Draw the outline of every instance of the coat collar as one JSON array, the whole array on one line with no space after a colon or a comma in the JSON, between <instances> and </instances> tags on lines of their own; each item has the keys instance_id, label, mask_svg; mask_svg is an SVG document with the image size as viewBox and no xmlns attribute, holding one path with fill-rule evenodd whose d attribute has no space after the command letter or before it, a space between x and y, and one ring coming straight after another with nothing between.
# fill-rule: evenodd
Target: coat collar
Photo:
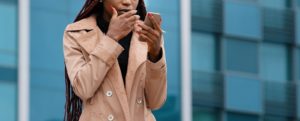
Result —
<instances>
[{"instance_id":1,"label":"coat collar","mask_svg":"<svg viewBox=\"0 0 300 121\"><path fill-rule=\"evenodd\" d=\"M132 86L133 86L134 82L134 78L137 70L140 65L147 60L147 56L148 46L146 42L143 42L139 40L139 35L135 32L133 32L130 45L129 56L127 72L126 77L126 90L127 96L130 96ZM104 37L105 35L99 28L97 25L96 19L97 15L93 15L89 17L88 17L77 22L73 23L68 26L66 30L69 31L78 31L83 30L90 31L83 35L82 35L76 39L78 43L83 49L89 53L91 53L95 47L97 41L90 41L92 40L98 40ZM119 84L123 84L122 80L120 81L112 81L115 82L114 85L118 84L120 86ZM89 41L85 41L85 40L89 40Z\"/></svg>"},{"instance_id":2,"label":"coat collar","mask_svg":"<svg viewBox=\"0 0 300 121\"><path fill-rule=\"evenodd\" d=\"M71 31L86 30L91 30L97 28L96 18L97 16L98 15L94 14L88 17L73 23L69 25L66 29L67 31Z\"/></svg>"}]
</instances>

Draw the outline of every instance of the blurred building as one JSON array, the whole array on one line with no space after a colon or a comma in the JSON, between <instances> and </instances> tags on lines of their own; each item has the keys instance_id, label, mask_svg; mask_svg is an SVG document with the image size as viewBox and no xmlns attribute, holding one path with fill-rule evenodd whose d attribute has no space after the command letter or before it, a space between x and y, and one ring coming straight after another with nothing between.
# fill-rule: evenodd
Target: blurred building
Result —
<instances>
[{"instance_id":1,"label":"blurred building","mask_svg":"<svg viewBox=\"0 0 300 121\"><path fill-rule=\"evenodd\" d=\"M300 79L300 23L299 0L171 0L146 0L148 11L159 12L163 18L162 28L167 32L164 34L168 69L168 100L161 109L154 112L158 121L189 121L188 119L195 121L297 121L300 117L300 93L298 84ZM29 117L27 121L62 121L64 113L65 91L64 70L62 40L63 32L67 24L72 22L85 0L18 0L0 0L0 121L16 121L20 119L20 115ZM27 43L30 48L28 55L29 60L28 75L28 87L18 83L25 78L20 78L20 65L23 61L21 45L23 38L20 28L24 16L29 17L28 33L30 37ZM29 3L28 14L19 13L21 9L25 2ZM25 106L28 99L28 112L20 112L20 107ZM22 90L24 86L28 91L29 96L24 98ZM188 24L189 32L185 30L183 24ZM188 49L181 45L189 42ZM186 58L184 54L188 54L188 61L183 63ZM191 96L185 95L184 91L190 92ZM188 15L183 11L188 8ZM191 78L186 78L183 73ZM186 31L189 35L183 35ZM188 53L184 53L186 48Z\"/></svg>"},{"instance_id":2,"label":"blurred building","mask_svg":"<svg viewBox=\"0 0 300 121\"><path fill-rule=\"evenodd\" d=\"M191 0L192 27L191 40L191 61L192 87L192 99L193 121L295 121L299 119L300 114L298 85L300 78L299 64L300 60L300 55L299 42L300 44L299 31L299 10L300 0Z\"/></svg>"}]
</instances>

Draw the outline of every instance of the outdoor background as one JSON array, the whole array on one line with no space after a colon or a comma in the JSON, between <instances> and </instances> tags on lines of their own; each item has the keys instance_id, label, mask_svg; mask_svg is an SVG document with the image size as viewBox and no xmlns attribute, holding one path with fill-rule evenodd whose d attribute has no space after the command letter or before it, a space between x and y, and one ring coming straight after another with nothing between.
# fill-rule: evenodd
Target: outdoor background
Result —
<instances>
[{"instance_id":1,"label":"outdoor background","mask_svg":"<svg viewBox=\"0 0 300 121\"><path fill-rule=\"evenodd\" d=\"M190 57L191 71L192 113L193 121L300 121L300 88L299 84L300 78L300 0L191 0L191 33ZM30 93L29 121L62 121L64 113L65 93L64 66L62 42L63 32L67 24L72 22L83 4L84 0L30 0ZM158 12L162 15L163 21L162 27L165 31L165 43L168 68L168 94L167 101L161 109L154 112L158 121L180 121L182 112L181 107L181 100L186 96L181 94L182 75L181 66L181 30L180 21L181 13L180 0L146 0L148 11ZM0 121L18 121L18 116L18 35L18 0L0 0Z\"/></svg>"}]
</instances>

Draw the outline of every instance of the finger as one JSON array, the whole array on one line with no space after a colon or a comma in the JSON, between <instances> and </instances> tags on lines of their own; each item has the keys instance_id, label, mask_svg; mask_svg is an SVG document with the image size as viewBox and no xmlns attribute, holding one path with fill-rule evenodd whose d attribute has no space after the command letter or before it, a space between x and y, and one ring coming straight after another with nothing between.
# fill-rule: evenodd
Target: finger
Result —
<instances>
[{"instance_id":1,"label":"finger","mask_svg":"<svg viewBox=\"0 0 300 121\"><path fill-rule=\"evenodd\" d=\"M144 22L138 22L138 24L141 28L145 30L150 31L152 28L144 24Z\"/></svg>"},{"instance_id":2,"label":"finger","mask_svg":"<svg viewBox=\"0 0 300 121\"><path fill-rule=\"evenodd\" d=\"M136 14L137 12L137 10L131 10L119 16L120 17L121 17L124 18L122 17L127 18L131 16Z\"/></svg>"},{"instance_id":3,"label":"finger","mask_svg":"<svg viewBox=\"0 0 300 121\"><path fill-rule=\"evenodd\" d=\"M139 40L143 42L147 42L140 31L137 31L137 32L139 36Z\"/></svg>"},{"instance_id":4,"label":"finger","mask_svg":"<svg viewBox=\"0 0 300 121\"><path fill-rule=\"evenodd\" d=\"M153 25L155 30L159 30L157 31L162 32L160 25L161 24L158 24L157 20L154 18L152 14L148 14L151 22L152 22Z\"/></svg>"},{"instance_id":5,"label":"finger","mask_svg":"<svg viewBox=\"0 0 300 121\"><path fill-rule=\"evenodd\" d=\"M135 15L130 17L127 19L127 21L134 22L140 19L140 16L139 15Z\"/></svg>"},{"instance_id":6,"label":"finger","mask_svg":"<svg viewBox=\"0 0 300 121\"><path fill-rule=\"evenodd\" d=\"M142 29L156 36L157 37L161 36L160 35L159 33L154 30L150 27L149 27L143 23L140 23L139 21L139 27L140 25Z\"/></svg>"},{"instance_id":7,"label":"finger","mask_svg":"<svg viewBox=\"0 0 300 121\"><path fill-rule=\"evenodd\" d=\"M117 17L118 15L118 14L115 8L111 6L113 12L111 20L112 19L113 19Z\"/></svg>"},{"instance_id":8,"label":"finger","mask_svg":"<svg viewBox=\"0 0 300 121\"><path fill-rule=\"evenodd\" d=\"M130 28L134 28L135 22L136 21L128 21L130 22L126 22L126 25Z\"/></svg>"},{"instance_id":9,"label":"finger","mask_svg":"<svg viewBox=\"0 0 300 121\"><path fill-rule=\"evenodd\" d=\"M141 40L148 43L152 43L152 41L149 37L142 33L140 33L140 37L143 39Z\"/></svg>"},{"instance_id":10,"label":"finger","mask_svg":"<svg viewBox=\"0 0 300 121\"><path fill-rule=\"evenodd\" d=\"M150 39L153 41L158 39L157 38L155 34L154 36L153 34L143 30L139 32L145 35Z\"/></svg>"},{"instance_id":11,"label":"finger","mask_svg":"<svg viewBox=\"0 0 300 121\"><path fill-rule=\"evenodd\" d=\"M142 29L139 25L138 27L138 25L136 22L134 25L134 31L138 32L143 30Z\"/></svg>"}]
</instances>

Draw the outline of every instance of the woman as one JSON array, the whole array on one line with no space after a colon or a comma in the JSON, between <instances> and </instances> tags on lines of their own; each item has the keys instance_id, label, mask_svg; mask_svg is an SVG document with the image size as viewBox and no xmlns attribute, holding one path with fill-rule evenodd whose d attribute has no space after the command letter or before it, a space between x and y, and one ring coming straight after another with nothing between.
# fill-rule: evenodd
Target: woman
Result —
<instances>
[{"instance_id":1,"label":"woman","mask_svg":"<svg viewBox=\"0 0 300 121\"><path fill-rule=\"evenodd\" d=\"M161 21L155 20L153 16L149 14L150 21L154 24L154 28L146 26L143 21L146 15L146 9L143 0L86 0L85 4L73 23L69 24L65 29L63 42L64 48L66 87L65 121L114 121L154 121L155 119L151 111L160 108L166 100L166 90L167 90L165 53L163 44L162 31L160 25Z\"/></svg>"}]
</instances>

